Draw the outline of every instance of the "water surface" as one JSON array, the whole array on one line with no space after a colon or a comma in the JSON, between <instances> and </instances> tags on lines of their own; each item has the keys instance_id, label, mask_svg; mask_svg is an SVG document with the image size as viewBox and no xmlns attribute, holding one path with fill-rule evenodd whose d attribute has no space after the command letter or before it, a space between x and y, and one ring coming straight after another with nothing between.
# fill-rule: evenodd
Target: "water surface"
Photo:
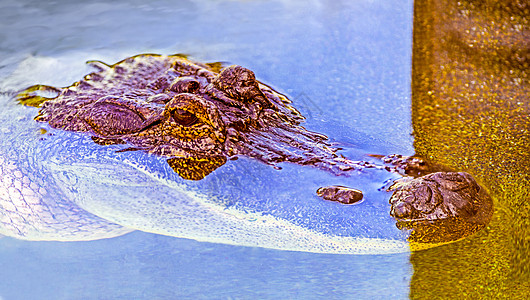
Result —
<instances>
[{"instance_id":1,"label":"water surface","mask_svg":"<svg viewBox=\"0 0 530 300\"><path fill-rule=\"evenodd\" d=\"M410 73L412 8L410 0L396 5L388 1L254 1L183 1L179 3L160 1L146 3L122 2L82 4L65 2L41 3L5 1L0 4L0 84L2 104L24 116L15 123L4 110L3 128L23 123L38 128L31 120L31 114L9 102L14 91L36 83L65 87L89 72L83 61L94 59L113 62L138 53L185 53L200 61L223 61L242 65L253 70L259 79L288 95L307 118L306 128L329 135L332 140L348 146L347 155L367 153L412 153L410 114ZM0 285L0 296L10 299L39 298L149 298L156 297L243 298L258 297L341 298L355 295L360 298L386 297L406 298L411 271L407 253L386 255L331 255L206 243L142 232L135 232L115 238L83 242L28 242L5 237L0 240L2 278L10 278ZM291 216L293 209L303 207L302 196L296 201L286 201L293 192L301 189L298 181L285 179L295 177L305 183L301 190L308 196L314 192L317 182L311 182L315 171L286 166L281 172L241 160L220 170L196 186L197 190L215 192L227 185L224 174L236 174L251 169L258 179L267 178L266 182L251 186L246 177L238 179L223 201L230 207L236 200L277 216ZM303 212L297 223L328 235L339 227L341 235L403 240L389 216L385 197L377 188L387 175L368 175L357 179L339 179L348 184L368 187L367 198L363 209L347 208L351 213L346 221L333 217L334 207L328 215ZM107 217L116 211L108 201L89 207ZM318 184L332 182L336 179L318 174ZM252 195L261 195L266 201L252 204ZM279 202L270 201L280 195ZM334 222L320 222L320 218Z\"/></svg>"}]
</instances>

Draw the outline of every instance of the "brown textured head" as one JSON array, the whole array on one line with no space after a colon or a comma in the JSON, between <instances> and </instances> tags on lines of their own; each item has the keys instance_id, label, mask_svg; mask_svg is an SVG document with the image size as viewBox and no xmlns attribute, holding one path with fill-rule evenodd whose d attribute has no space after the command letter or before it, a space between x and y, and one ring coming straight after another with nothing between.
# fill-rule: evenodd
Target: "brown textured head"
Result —
<instances>
[{"instance_id":1,"label":"brown textured head","mask_svg":"<svg viewBox=\"0 0 530 300\"><path fill-rule=\"evenodd\" d=\"M52 127L67 130L89 132L95 141L102 144L129 143L133 150L141 150L167 157L171 166L184 178L198 180L225 163L227 158L236 155L246 155L270 164L286 161L313 163L336 157L333 149L327 147L323 136L306 130L298 124L302 118L290 104L288 99L268 86L257 81L253 72L243 67L235 65L221 69L219 63L207 64L193 62L179 55L167 56L144 54L131 57L112 65L91 61L99 70L86 76L71 86L60 89L44 86L34 86L19 94L19 100L24 104L42 107L36 120L49 123ZM45 98L38 95L38 91L54 91L58 95L53 98Z\"/></svg>"}]
</instances>

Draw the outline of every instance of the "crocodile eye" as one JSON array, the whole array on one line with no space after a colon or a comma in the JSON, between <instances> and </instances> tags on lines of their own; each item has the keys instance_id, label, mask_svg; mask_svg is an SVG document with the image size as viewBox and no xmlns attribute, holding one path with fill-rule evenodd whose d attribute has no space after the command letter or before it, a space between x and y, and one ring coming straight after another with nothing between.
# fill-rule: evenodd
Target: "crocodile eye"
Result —
<instances>
[{"instance_id":1,"label":"crocodile eye","mask_svg":"<svg viewBox=\"0 0 530 300\"><path fill-rule=\"evenodd\" d=\"M197 123L198 119L196 115L185 110L179 109L177 109L171 112L171 114L172 118L179 124L186 127L191 126Z\"/></svg>"}]
</instances>

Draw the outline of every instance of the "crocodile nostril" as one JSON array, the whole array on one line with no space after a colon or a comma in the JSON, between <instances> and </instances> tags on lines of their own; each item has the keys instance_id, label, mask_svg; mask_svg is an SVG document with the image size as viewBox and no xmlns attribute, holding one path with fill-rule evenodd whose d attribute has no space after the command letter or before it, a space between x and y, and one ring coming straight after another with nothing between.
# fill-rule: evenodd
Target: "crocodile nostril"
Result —
<instances>
[{"instance_id":1,"label":"crocodile nostril","mask_svg":"<svg viewBox=\"0 0 530 300\"><path fill-rule=\"evenodd\" d=\"M195 79L191 77L180 77L173 82L169 88L170 90L175 92L178 93L193 93L197 92L200 88L200 86L199 82Z\"/></svg>"}]
</instances>

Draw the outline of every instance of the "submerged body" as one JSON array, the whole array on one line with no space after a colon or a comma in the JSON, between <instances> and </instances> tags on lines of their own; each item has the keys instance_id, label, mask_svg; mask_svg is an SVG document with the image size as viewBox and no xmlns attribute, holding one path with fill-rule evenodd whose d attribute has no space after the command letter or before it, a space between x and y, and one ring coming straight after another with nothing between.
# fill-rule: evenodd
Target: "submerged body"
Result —
<instances>
[{"instance_id":1,"label":"submerged body","mask_svg":"<svg viewBox=\"0 0 530 300\"><path fill-rule=\"evenodd\" d=\"M242 157L256 159L268 165L276 165L283 162L312 166L336 175L350 175L355 171L366 169L382 169L419 176L439 170L427 167L421 160L390 156L386 159L387 165L378 165L370 162L350 160L337 153L324 136L307 130L299 124L304 119L291 105L288 98L256 80L253 72L240 66L231 66L221 70L219 64L203 64L190 61L180 55L168 56L152 55L148 54L131 57L111 66L98 62L92 62L99 70L68 87L60 89L46 86L34 86L19 95L19 100L24 104L41 107L36 121L47 122L51 127L69 131L88 132L94 142L104 145L128 145L118 151L140 150L165 158L170 168L186 180L199 181L231 159ZM414 207L431 201L431 197L420 191L428 180L400 187L394 195L405 195L405 191L412 192L397 200L391 200L393 217L402 222L414 221L411 213L406 214L402 208L413 202ZM491 214L462 214L458 211L441 208L437 210L426 210L430 223L452 219L462 219L485 226ZM360 191L338 186L320 188L318 193L326 199L347 203L358 202ZM441 193L456 201L474 201L474 197L462 197L458 192L451 194L441 188ZM445 170L438 179L451 181L458 180L458 176L446 176ZM481 197L480 202L491 202L486 192L475 194ZM466 175L469 180L463 183L481 189L471 177ZM208 213L196 208L194 214L203 214L202 218L208 220ZM43 91L57 93L52 97L39 96ZM442 207L450 205L453 200L442 202ZM467 232L455 238L470 234Z\"/></svg>"}]
</instances>

